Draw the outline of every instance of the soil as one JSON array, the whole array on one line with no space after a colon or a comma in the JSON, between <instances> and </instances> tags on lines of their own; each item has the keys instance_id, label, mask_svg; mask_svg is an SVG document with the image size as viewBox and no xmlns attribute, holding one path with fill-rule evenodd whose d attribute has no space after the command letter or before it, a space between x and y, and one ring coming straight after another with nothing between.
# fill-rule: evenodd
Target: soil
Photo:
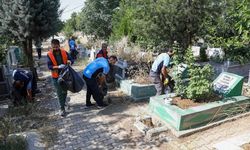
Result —
<instances>
[{"instance_id":1,"label":"soil","mask_svg":"<svg viewBox=\"0 0 250 150\"><path fill-rule=\"evenodd\" d=\"M187 99L179 97L174 97L171 103L173 105L175 105L182 109L187 109L191 107L199 106L207 103L216 101L221 99L222 98L217 95L215 95L213 96L209 99L200 100L196 102L196 101L189 99Z\"/></svg>"},{"instance_id":2,"label":"soil","mask_svg":"<svg viewBox=\"0 0 250 150\"><path fill-rule=\"evenodd\" d=\"M250 97L250 86L246 85L248 84L243 84L242 95L249 97Z\"/></svg>"},{"instance_id":3,"label":"soil","mask_svg":"<svg viewBox=\"0 0 250 150\"><path fill-rule=\"evenodd\" d=\"M134 83L143 84L152 84L151 79L148 77L138 76L134 78L133 81Z\"/></svg>"},{"instance_id":4,"label":"soil","mask_svg":"<svg viewBox=\"0 0 250 150\"><path fill-rule=\"evenodd\" d=\"M248 143L241 146L244 150L250 150L250 143Z\"/></svg>"}]
</instances>

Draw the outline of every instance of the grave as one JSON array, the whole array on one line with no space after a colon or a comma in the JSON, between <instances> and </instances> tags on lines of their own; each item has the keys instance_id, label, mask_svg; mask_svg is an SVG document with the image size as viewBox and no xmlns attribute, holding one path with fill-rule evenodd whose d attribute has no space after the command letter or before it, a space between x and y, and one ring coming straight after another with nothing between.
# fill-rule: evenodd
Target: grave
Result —
<instances>
[{"instance_id":1,"label":"grave","mask_svg":"<svg viewBox=\"0 0 250 150\"><path fill-rule=\"evenodd\" d=\"M132 81L134 80L128 79L127 80L126 70L128 66L127 62L119 59L115 65L115 76L117 85L120 89L121 91L130 96L133 100L137 101L147 99L149 99L149 97L153 96L156 94L156 90L154 84L139 84Z\"/></svg>"},{"instance_id":2,"label":"grave","mask_svg":"<svg viewBox=\"0 0 250 150\"><path fill-rule=\"evenodd\" d=\"M186 109L182 109L177 106L171 104L171 98L174 97L174 94L168 96L164 95L156 96L150 98L149 107L150 112L157 116L175 130L179 132L184 131L188 131L202 127L225 119L247 111L249 110L250 102L250 97L241 96L243 80L243 77L231 73L223 72L213 83L215 92L222 94L225 98L221 100L209 103L204 104Z\"/></svg>"},{"instance_id":3,"label":"grave","mask_svg":"<svg viewBox=\"0 0 250 150\"><path fill-rule=\"evenodd\" d=\"M148 99L156 94L156 90L154 84L142 84L134 83L133 80L119 80L119 86L121 90L122 91L126 94L130 96L131 96L132 99L136 101Z\"/></svg>"}]
</instances>

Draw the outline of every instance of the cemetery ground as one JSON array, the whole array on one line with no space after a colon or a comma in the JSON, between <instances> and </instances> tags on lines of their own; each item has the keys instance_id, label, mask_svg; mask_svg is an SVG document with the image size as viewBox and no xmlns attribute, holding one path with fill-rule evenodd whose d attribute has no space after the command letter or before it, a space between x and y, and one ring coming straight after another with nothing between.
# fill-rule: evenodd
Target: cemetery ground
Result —
<instances>
[{"instance_id":1,"label":"cemetery ground","mask_svg":"<svg viewBox=\"0 0 250 150\"><path fill-rule=\"evenodd\" d=\"M58 115L59 106L54 88L49 78L50 74L47 68L46 61L46 52L43 52L43 56L39 63L39 69L42 74L39 74L41 80L38 82L38 86L42 92L36 96L36 102L35 104L13 109L5 114L5 118L10 121L14 121L13 127L6 126L6 132L10 133L21 132L27 132L34 131L39 134L40 140L32 143L36 149L64 150L69 149L138 149L187 150L199 149L204 150L215 149L216 145L228 146L227 140L235 138L239 141L246 139L240 146L233 145L239 148L247 147L247 143L250 143L250 115L245 116L210 128L205 130L200 131L189 136L178 138L173 135L170 130L151 137L146 136L137 129L134 125L135 121L138 116L144 116L148 114L148 100L137 102L132 101L128 96L117 90L111 90L105 100L111 104L103 109L98 109L94 107L90 109L84 109L86 89L85 89L78 93L68 93L68 99L67 116L63 118ZM82 71L85 62L79 61L72 67L78 71Z\"/></svg>"}]
</instances>

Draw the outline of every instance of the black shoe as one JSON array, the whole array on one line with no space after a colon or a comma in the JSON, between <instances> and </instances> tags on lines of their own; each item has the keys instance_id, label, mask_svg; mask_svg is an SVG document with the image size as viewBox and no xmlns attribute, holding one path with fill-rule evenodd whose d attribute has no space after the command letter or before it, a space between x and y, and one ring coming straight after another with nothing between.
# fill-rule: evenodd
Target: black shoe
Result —
<instances>
[{"instance_id":1,"label":"black shoe","mask_svg":"<svg viewBox=\"0 0 250 150\"><path fill-rule=\"evenodd\" d=\"M63 117L67 116L66 115L66 111L64 110L60 110L60 115Z\"/></svg>"},{"instance_id":2,"label":"black shoe","mask_svg":"<svg viewBox=\"0 0 250 150\"><path fill-rule=\"evenodd\" d=\"M41 93L41 90L37 89L35 90L35 94Z\"/></svg>"},{"instance_id":3,"label":"black shoe","mask_svg":"<svg viewBox=\"0 0 250 150\"><path fill-rule=\"evenodd\" d=\"M85 109L88 109L96 105L94 104L89 104L85 106Z\"/></svg>"},{"instance_id":4,"label":"black shoe","mask_svg":"<svg viewBox=\"0 0 250 150\"><path fill-rule=\"evenodd\" d=\"M97 108L100 109L104 108L105 107L109 105L106 104L102 104L104 105L97 105Z\"/></svg>"}]
</instances>

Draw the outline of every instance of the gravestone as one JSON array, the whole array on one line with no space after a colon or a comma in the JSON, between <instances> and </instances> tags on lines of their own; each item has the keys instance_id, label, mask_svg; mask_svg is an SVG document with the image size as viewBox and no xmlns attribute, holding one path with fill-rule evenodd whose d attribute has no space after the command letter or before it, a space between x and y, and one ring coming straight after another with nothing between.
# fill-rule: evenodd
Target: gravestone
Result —
<instances>
[{"instance_id":1,"label":"gravestone","mask_svg":"<svg viewBox=\"0 0 250 150\"><path fill-rule=\"evenodd\" d=\"M183 79L188 78L188 65L186 64L182 63L178 65L177 66L173 71L174 72L170 72L170 76L173 77L178 76L176 75L181 75L182 80Z\"/></svg>"},{"instance_id":2,"label":"gravestone","mask_svg":"<svg viewBox=\"0 0 250 150\"><path fill-rule=\"evenodd\" d=\"M21 51L19 47L15 46L10 46L8 50L7 57L7 63L12 66L16 66L21 60Z\"/></svg>"},{"instance_id":3,"label":"gravestone","mask_svg":"<svg viewBox=\"0 0 250 150\"><path fill-rule=\"evenodd\" d=\"M10 70L7 69L6 66L2 65L0 65L0 97L2 97L9 96L11 92L9 91L11 91L10 86L11 86L12 78ZM0 101L2 100L4 99L0 99Z\"/></svg>"},{"instance_id":4,"label":"gravestone","mask_svg":"<svg viewBox=\"0 0 250 150\"><path fill-rule=\"evenodd\" d=\"M242 93L243 79L245 79L241 76L234 74L226 72L223 72L214 80L213 85L214 91L220 94L221 94L225 97L240 96Z\"/></svg>"},{"instance_id":5,"label":"gravestone","mask_svg":"<svg viewBox=\"0 0 250 150\"><path fill-rule=\"evenodd\" d=\"M194 57L199 57L200 55L200 47L198 46L193 46L191 47L193 54Z\"/></svg>"},{"instance_id":6,"label":"gravestone","mask_svg":"<svg viewBox=\"0 0 250 150\"><path fill-rule=\"evenodd\" d=\"M128 67L126 59L125 61L121 60L118 60L116 64L115 65L115 77L117 77L119 79L125 79L126 68Z\"/></svg>"},{"instance_id":7,"label":"gravestone","mask_svg":"<svg viewBox=\"0 0 250 150\"><path fill-rule=\"evenodd\" d=\"M211 58L216 57L223 58L225 54L223 50L220 48L207 48L206 52L208 57Z\"/></svg>"}]
</instances>

